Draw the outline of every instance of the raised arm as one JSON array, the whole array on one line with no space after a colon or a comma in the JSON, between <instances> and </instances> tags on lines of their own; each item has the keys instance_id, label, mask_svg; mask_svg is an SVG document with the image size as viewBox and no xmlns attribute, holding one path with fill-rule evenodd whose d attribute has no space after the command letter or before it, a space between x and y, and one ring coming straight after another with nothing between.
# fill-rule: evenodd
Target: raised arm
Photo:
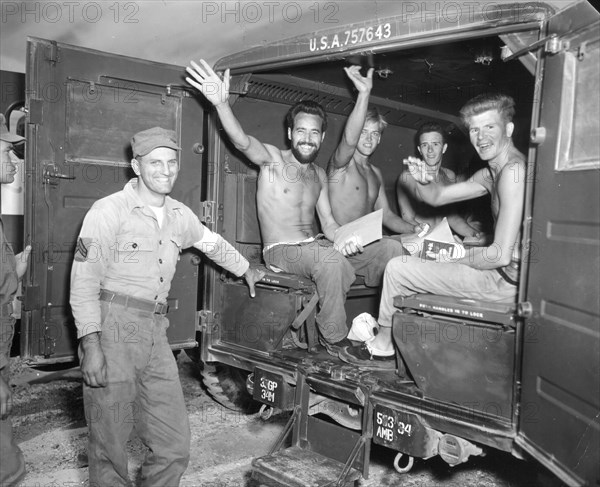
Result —
<instances>
[{"instance_id":1,"label":"raised arm","mask_svg":"<svg viewBox=\"0 0 600 487\"><path fill-rule=\"evenodd\" d=\"M416 182L414 186L414 194L416 198L427 203L432 206L441 206L457 202L476 198L487 194L488 190L484 183L485 178L489 174L489 170L485 168L479 171L466 181L448 185L444 185L437 181L429 174L427 174L425 162L413 156L409 156L403 163L408 166L408 170L402 176L406 178L412 177Z\"/></svg>"},{"instance_id":2,"label":"raised arm","mask_svg":"<svg viewBox=\"0 0 600 487\"><path fill-rule=\"evenodd\" d=\"M381 172L378 168L372 166L373 170L379 181L379 193L374 206L374 210L383 209L383 225L397 234L410 233L417 233L421 231L421 227L407 222L392 211L389 204L385 190L383 179Z\"/></svg>"},{"instance_id":3,"label":"raised arm","mask_svg":"<svg viewBox=\"0 0 600 487\"><path fill-rule=\"evenodd\" d=\"M358 91L357 99L354 107L347 121L342 137L342 139L329 162L328 170L329 172L346 166L351 160L357 145L365 122L368 105L369 96L372 88L372 80L373 68L369 69L365 78L361 75L359 66L352 66L344 69L348 77L352 82Z\"/></svg>"},{"instance_id":4,"label":"raised arm","mask_svg":"<svg viewBox=\"0 0 600 487\"><path fill-rule=\"evenodd\" d=\"M255 138L246 134L238 120L235 116L229 104L230 71L226 70L222 79L202 58L199 65L192 60L186 70L190 76L186 77L186 81L198 90L216 109L223 126L232 143L239 150L254 164L261 165L273 161L270 152L270 146L264 144Z\"/></svg>"}]
</instances>

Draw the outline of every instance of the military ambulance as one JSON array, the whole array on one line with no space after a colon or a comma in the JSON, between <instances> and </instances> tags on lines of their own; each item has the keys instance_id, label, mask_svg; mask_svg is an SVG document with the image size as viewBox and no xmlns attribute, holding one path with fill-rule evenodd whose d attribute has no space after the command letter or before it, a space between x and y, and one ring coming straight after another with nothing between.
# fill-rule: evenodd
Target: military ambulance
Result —
<instances>
[{"instance_id":1,"label":"military ambulance","mask_svg":"<svg viewBox=\"0 0 600 487\"><path fill-rule=\"evenodd\" d=\"M428 295L395 301L394 338L407 370L373 372L333 359L318 343L315 328L316 295L312 281L293 275L268 272L251 300L244 283L218 269L194 251L183 251L169 300L170 338L174 350L185 349L201 364L206 385L215 399L232 408L260 408L264 418L276 411L288 411L290 419L270 454L253 461L253 476L264 485L346 485L368 476L371 445L378 444L397 452L394 464L399 472L409 472L415 458L428 459L438 455L453 466L493 448L539 461L568 485L599 485L600 350L599 297L600 191L599 14L587 1L538 3L397 2L397 12L257 47L220 59L214 69L232 69L231 104L244 129L263 142L285 146L284 114L292 104L305 98L320 102L329 115L329 127L318 163L324 166L337 143L355 100L342 68L352 63L376 69L371 101L390 123L372 160L382 171L391 202L395 200L394 186L405 157L414 153L415 130L425 121L436 121L446 128L450 139L449 164L465 175L480 167L457 116L461 105L480 92L500 91L515 97L517 113L515 143L529 160L522 247L524 256L517 303L507 306ZM191 207L206 225L233 243L250 261L261 265L261 241L256 209L256 183L260 172L231 146L215 114L184 81L184 68L103 53L35 38L29 39L26 84L26 163L24 236L34 242L32 262L23 287L20 353L34 365L72 361L76 347L75 330L68 303L69 277L76 238L85 213L96 199L121 189L130 176L128 135L157 124L177 131L181 141L181 173L174 196ZM346 303L349 320L364 311L377 315L379 292L358 281L352 287ZM147 249L115 241L115 258L128 259ZM489 208L489 202L477 201L470 211Z\"/></svg>"}]
</instances>

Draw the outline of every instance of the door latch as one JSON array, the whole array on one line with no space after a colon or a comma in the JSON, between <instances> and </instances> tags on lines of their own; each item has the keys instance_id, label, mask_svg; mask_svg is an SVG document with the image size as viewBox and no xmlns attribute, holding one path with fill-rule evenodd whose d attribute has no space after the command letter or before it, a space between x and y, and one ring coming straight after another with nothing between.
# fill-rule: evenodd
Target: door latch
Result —
<instances>
[{"instance_id":1,"label":"door latch","mask_svg":"<svg viewBox=\"0 0 600 487\"><path fill-rule=\"evenodd\" d=\"M58 183L57 179L61 179L74 180L76 176L72 176L68 174L59 173L59 169L55 163L45 163L43 173L44 184L57 185Z\"/></svg>"}]
</instances>

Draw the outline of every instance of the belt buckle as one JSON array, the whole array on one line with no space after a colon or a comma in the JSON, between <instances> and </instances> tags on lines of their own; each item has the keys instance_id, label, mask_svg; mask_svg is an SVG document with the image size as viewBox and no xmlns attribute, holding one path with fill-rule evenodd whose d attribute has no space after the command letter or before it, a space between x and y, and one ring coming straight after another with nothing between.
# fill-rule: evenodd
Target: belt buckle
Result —
<instances>
[{"instance_id":1,"label":"belt buckle","mask_svg":"<svg viewBox=\"0 0 600 487\"><path fill-rule=\"evenodd\" d=\"M163 315L167 314L169 307L169 305L165 303L156 303L155 306L154 310L154 314L159 314Z\"/></svg>"}]
</instances>

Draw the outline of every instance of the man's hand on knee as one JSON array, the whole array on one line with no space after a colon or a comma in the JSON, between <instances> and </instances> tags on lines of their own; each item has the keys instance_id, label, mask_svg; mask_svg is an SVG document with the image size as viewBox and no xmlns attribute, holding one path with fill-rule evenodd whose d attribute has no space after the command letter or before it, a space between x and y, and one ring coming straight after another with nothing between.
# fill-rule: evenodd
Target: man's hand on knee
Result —
<instances>
[{"instance_id":1,"label":"man's hand on knee","mask_svg":"<svg viewBox=\"0 0 600 487\"><path fill-rule=\"evenodd\" d=\"M340 246L336 246L336 249L346 257L349 257L363 252L364 249L360 237L354 235L350 237Z\"/></svg>"}]
</instances>

